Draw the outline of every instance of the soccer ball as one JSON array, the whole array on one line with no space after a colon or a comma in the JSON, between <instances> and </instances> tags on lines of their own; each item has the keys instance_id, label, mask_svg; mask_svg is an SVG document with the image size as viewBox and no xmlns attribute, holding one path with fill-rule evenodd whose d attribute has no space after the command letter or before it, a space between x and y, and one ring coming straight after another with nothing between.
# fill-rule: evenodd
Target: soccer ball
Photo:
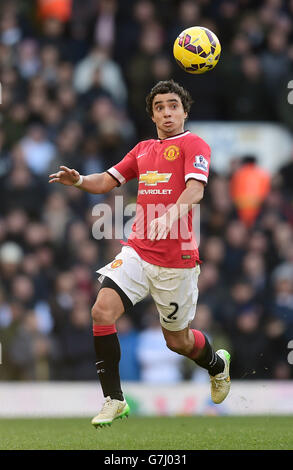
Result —
<instances>
[{"instance_id":1,"label":"soccer ball","mask_svg":"<svg viewBox=\"0 0 293 470\"><path fill-rule=\"evenodd\" d=\"M198 26L191 27L181 32L174 42L173 51L174 56L179 66L185 71L192 74L201 74L214 68L218 62L221 51L221 46L217 37L213 32L206 28Z\"/></svg>"}]
</instances>

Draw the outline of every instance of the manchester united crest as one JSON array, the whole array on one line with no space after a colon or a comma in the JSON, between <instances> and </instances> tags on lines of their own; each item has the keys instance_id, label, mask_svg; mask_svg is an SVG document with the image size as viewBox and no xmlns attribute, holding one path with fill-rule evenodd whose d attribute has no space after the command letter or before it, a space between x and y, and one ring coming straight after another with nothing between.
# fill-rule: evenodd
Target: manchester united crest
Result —
<instances>
[{"instance_id":1,"label":"manchester united crest","mask_svg":"<svg viewBox=\"0 0 293 470\"><path fill-rule=\"evenodd\" d=\"M122 265L123 261L120 259L116 259L118 260L113 261L111 265L111 268L117 268Z\"/></svg>"},{"instance_id":2,"label":"manchester united crest","mask_svg":"<svg viewBox=\"0 0 293 470\"><path fill-rule=\"evenodd\" d=\"M175 146L176 145L171 145L166 148L163 155L165 159L169 161L173 161L177 159L179 157L180 151L179 147Z\"/></svg>"}]
</instances>

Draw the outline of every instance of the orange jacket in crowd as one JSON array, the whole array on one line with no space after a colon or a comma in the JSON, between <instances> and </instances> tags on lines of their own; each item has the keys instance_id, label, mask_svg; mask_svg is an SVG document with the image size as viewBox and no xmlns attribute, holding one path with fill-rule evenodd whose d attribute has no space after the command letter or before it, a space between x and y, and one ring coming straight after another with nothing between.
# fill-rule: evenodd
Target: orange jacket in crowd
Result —
<instances>
[{"instance_id":1,"label":"orange jacket in crowd","mask_svg":"<svg viewBox=\"0 0 293 470\"><path fill-rule=\"evenodd\" d=\"M66 22L70 19L72 10L72 0L38 0L37 15L40 20L45 20L48 18L55 18L62 22Z\"/></svg>"},{"instance_id":2,"label":"orange jacket in crowd","mask_svg":"<svg viewBox=\"0 0 293 470\"><path fill-rule=\"evenodd\" d=\"M271 179L269 173L260 167L253 161L244 163L238 170L236 170L231 179L230 186L230 191L231 197L237 209L240 218L248 227L253 225L259 213L262 204L270 190L270 181Z\"/></svg>"}]
</instances>

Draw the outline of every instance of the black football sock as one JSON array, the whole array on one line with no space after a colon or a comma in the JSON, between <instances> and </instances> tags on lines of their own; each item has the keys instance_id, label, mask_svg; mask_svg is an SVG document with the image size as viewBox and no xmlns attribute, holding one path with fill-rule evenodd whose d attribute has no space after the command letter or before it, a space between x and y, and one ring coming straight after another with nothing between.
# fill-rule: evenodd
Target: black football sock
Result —
<instances>
[{"instance_id":1,"label":"black football sock","mask_svg":"<svg viewBox=\"0 0 293 470\"><path fill-rule=\"evenodd\" d=\"M207 370L211 376L215 376L219 373L223 372L225 365L223 359L214 351L207 338L204 334L205 340L205 344L198 357L194 360L196 364L202 367Z\"/></svg>"},{"instance_id":2,"label":"black football sock","mask_svg":"<svg viewBox=\"0 0 293 470\"><path fill-rule=\"evenodd\" d=\"M121 387L119 369L119 364L121 353L119 341L117 333L100 336L94 336L94 343L96 355L96 366L102 389L105 397L109 396L113 399L124 400L123 394Z\"/></svg>"}]
</instances>

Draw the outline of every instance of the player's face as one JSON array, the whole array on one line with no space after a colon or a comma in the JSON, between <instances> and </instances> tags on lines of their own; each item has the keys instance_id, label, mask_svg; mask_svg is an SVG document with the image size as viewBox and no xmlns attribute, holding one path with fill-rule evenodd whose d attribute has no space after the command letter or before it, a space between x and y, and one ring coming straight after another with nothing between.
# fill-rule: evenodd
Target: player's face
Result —
<instances>
[{"instance_id":1,"label":"player's face","mask_svg":"<svg viewBox=\"0 0 293 470\"><path fill-rule=\"evenodd\" d=\"M180 97L175 93L167 93L165 94L159 94L155 95L152 106L153 112L152 120L156 125L159 138L163 138L170 137L174 135L178 134L184 131L184 122L187 116L187 114L184 110Z\"/></svg>"}]
</instances>

